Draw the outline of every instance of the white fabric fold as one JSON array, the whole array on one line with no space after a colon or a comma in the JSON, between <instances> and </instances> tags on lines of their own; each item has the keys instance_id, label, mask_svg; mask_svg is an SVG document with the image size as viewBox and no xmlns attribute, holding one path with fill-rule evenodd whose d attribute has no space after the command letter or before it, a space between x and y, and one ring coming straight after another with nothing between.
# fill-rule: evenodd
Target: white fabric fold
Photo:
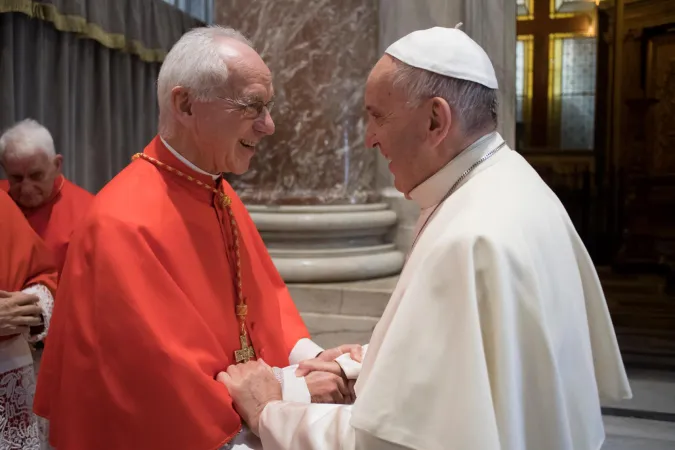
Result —
<instances>
[{"instance_id":1,"label":"white fabric fold","mask_svg":"<svg viewBox=\"0 0 675 450\"><path fill-rule=\"evenodd\" d=\"M284 368L280 369L281 373L282 397L284 401L303 403L311 403L311 396L305 378L296 376L295 372L298 366L296 365L292 365Z\"/></svg>"},{"instance_id":2,"label":"white fabric fold","mask_svg":"<svg viewBox=\"0 0 675 450\"><path fill-rule=\"evenodd\" d=\"M456 448L515 450L542 448L549 450L596 450L605 439L600 409L600 394L618 400L631 395L602 289L590 259L562 205L527 162L519 154L504 148L470 174L459 189L443 203L422 233L371 340L369 352L356 385L357 396L351 424L382 439L421 450ZM419 189L415 199L422 207L432 207L465 169L453 163ZM501 142L498 135L484 141L462 163L466 168Z\"/></svg>"},{"instance_id":3,"label":"white fabric fold","mask_svg":"<svg viewBox=\"0 0 675 450\"><path fill-rule=\"evenodd\" d=\"M362 363L352 359L350 353L344 353L334 360L340 365L348 380L356 380L361 372ZM366 357L368 346L367 344L362 347L362 358Z\"/></svg>"},{"instance_id":4,"label":"white fabric fold","mask_svg":"<svg viewBox=\"0 0 675 450\"><path fill-rule=\"evenodd\" d=\"M305 405L283 402L272 402L265 407L261 416L260 425L260 437L265 450L410 450L409 448L381 440L367 433L352 427L349 423L351 415L351 405L335 405L319 404ZM267 427L267 424L275 424L285 422L287 427Z\"/></svg>"},{"instance_id":5,"label":"white fabric fold","mask_svg":"<svg viewBox=\"0 0 675 450\"><path fill-rule=\"evenodd\" d=\"M289 356L289 361L290 365L297 364L302 361L315 358L318 354L325 350L311 340L306 338L302 338L296 343Z\"/></svg>"},{"instance_id":6,"label":"white fabric fold","mask_svg":"<svg viewBox=\"0 0 675 450\"><path fill-rule=\"evenodd\" d=\"M186 166L194 171L203 175L209 176L215 180L219 178L221 174L212 174L203 170L188 160L171 146L164 138L160 136L161 141L169 151L171 153L181 162Z\"/></svg>"},{"instance_id":7,"label":"white fabric fold","mask_svg":"<svg viewBox=\"0 0 675 450\"><path fill-rule=\"evenodd\" d=\"M421 233L382 316L375 329L356 384L357 399L353 407L276 402L267 405L260 419L261 438L266 450L410 449L421 450L469 449L492 450L598 450L605 439L599 399L621 400L631 394L606 303L594 266L560 201L521 156L505 147L468 175L459 188L443 202ZM496 133L479 141L414 191L414 200L424 208L433 208L465 170L504 141ZM363 446L368 439L377 443Z\"/></svg>"}]
</instances>

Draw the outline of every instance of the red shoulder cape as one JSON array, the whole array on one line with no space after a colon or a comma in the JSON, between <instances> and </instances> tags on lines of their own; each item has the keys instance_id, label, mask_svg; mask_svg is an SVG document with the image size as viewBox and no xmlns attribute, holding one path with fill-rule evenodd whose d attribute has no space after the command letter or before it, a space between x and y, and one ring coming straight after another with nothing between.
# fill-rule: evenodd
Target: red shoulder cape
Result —
<instances>
[{"instance_id":1,"label":"red shoulder cape","mask_svg":"<svg viewBox=\"0 0 675 450\"><path fill-rule=\"evenodd\" d=\"M232 243L226 215L214 203L214 193L139 158L128 166L97 195L84 223L73 235L51 322L49 343L43 355L35 401L35 412L50 419L50 443L61 450L161 449L166 450L215 450L233 438L242 425L226 389L214 377L233 363L233 353L239 346L232 262L228 260ZM243 289L248 305L247 329L257 355L276 367L288 365L288 355L298 340L309 335L245 208L229 185L222 187L233 199L232 207L240 229ZM179 162L156 137L144 152L212 186L212 178L195 173Z\"/></svg>"},{"instance_id":2,"label":"red shoulder cape","mask_svg":"<svg viewBox=\"0 0 675 450\"><path fill-rule=\"evenodd\" d=\"M33 284L41 284L45 286L54 294L56 289L57 272L52 258L44 243L32 229L19 209L8 195L0 189L0 289L9 292L20 291Z\"/></svg>"},{"instance_id":3,"label":"red shoulder cape","mask_svg":"<svg viewBox=\"0 0 675 450\"><path fill-rule=\"evenodd\" d=\"M31 226L44 241L53 254L58 271L62 270L71 236L76 226L81 222L89 208L94 196L90 193L71 182L62 175L55 180L53 192L49 199L38 207L29 209L21 208ZM0 189L7 191L9 187L7 180L0 180Z\"/></svg>"}]
</instances>

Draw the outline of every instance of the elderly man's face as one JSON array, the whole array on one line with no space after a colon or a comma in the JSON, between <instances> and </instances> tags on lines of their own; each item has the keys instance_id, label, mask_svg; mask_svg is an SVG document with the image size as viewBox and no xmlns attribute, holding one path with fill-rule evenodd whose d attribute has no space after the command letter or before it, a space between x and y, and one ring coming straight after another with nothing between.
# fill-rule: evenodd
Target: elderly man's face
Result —
<instances>
[{"instance_id":1,"label":"elderly man's face","mask_svg":"<svg viewBox=\"0 0 675 450\"><path fill-rule=\"evenodd\" d=\"M243 44L231 43L222 51L230 54L225 55L229 72L227 86L223 86L222 93L210 101L193 103L192 110L195 119L191 121L195 141L204 160L213 171L240 174L248 170L250 162L262 137L273 134L275 127L269 111L273 95L272 77L268 68L256 52Z\"/></svg>"},{"instance_id":2,"label":"elderly man's face","mask_svg":"<svg viewBox=\"0 0 675 450\"><path fill-rule=\"evenodd\" d=\"M369 148L378 148L382 155L389 161L389 169L395 177L395 186L400 192L407 194L415 187L429 176L426 159L426 155L430 149L427 142L428 118L419 108L412 108L408 105L405 93L399 88L394 88L392 76L396 66L392 58L386 55L376 64L366 83L365 100L368 119L366 142Z\"/></svg>"},{"instance_id":3,"label":"elderly man's face","mask_svg":"<svg viewBox=\"0 0 675 450\"><path fill-rule=\"evenodd\" d=\"M34 208L39 206L49 199L52 194L56 178L60 175L61 171L62 156L49 157L45 152L38 150L27 156L22 156L14 153L11 142L7 147L2 162L3 168L7 175L10 188L9 193L17 204L25 208Z\"/></svg>"}]
</instances>

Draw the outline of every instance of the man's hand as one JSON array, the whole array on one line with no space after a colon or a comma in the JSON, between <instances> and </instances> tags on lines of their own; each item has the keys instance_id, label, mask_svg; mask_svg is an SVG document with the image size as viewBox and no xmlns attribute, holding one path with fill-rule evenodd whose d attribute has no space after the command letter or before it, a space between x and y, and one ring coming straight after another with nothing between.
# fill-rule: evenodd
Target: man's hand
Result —
<instances>
[{"instance_id":1,"label":"man's hand","mask_svg":"<svg viewBox=\"0 0 675 450\"><path fill-rule=\"evenodd\" d=\"M11 292L0 291L0 336L9 336L29 332L31 326L40 326L42 323L42 310L38 303L38 297L20 292Z\"/></svg>"},{"instance_id":2,"label":"man's hand","mask_svg":"<svg viewBox=\"0 0 675 450\"><path fill-rule=\"evenodd\" d=\"M346 379L339 375L325 371L315 371L304 377L311 396L312 403L352 404L355 400L355 394L353 388L353 383L349 383Z\"/></svg>"},{"instance_id":3,"label":"man's hand","mask_svg":"<svg viewBox=\"0 0 675 450\"><path fill-rule=\"evenodd\" d=\"M314 359L327 362L333 361L340 356L345 353L350 353L352 359L360 363L362 359L362 346L358 344L347 344L324 351Z\"/></svg>"},{"instance_id":4,"label":"man's hand","mask_svg":"<svg viewBox=\"0 0 675 450\"><path fill-rule=\"evenodd\" d=\"M295 374L299 377L307 376L309 374L313 372L326 372L345 378L345 376L340 365L334 361L326 362L316 358L314 359L306 360L299 363Z\"/></svg>"},{"instance_id":5,"label":"man's hand","mask_svg":"<svg viewBox=\"0 0 675 450\"><path fill-rule=\"evenodd\" d=\"M315 358L306 360L299 363L295 374L300 377L316 371L322 371L331 373L345 378L345 375L340 366L335 360L337 358L343 354L348 353L353 361L362 362L363 349L361 345L355 344L347 344L332 349L326 350Z\"/></svg>"},{"instance_id":6,"label":"man's hand","mask_svg":"<svg viewBox=\"0 0 675 450\"><path fill-rule=\"evenodd\" d=\"M350 382L340 366L335 360L342 354L349 353L351 358L360 363L362 359L362 346L357 344L347 344L323 352L315 358L300 362L296 371L296 376L305 378L313 403L327 403L350 404L354 403L356 396L354 390L354 382Z\"/></svg>"},{"instance_id":7,"label":"man's hand","mask_svg":"<svg viewBox=\"0 0 675 450\"><path fill-rule=\"evenodd\" d=\"M217 380L225 385L234 401L235 408L254 434L259 435L259 421L262 411L269 402L282 400L282 393L280 385L275 377L271 368L262 359L228 367L227 372L219 372Z\"/></svg>"}]
</instances>

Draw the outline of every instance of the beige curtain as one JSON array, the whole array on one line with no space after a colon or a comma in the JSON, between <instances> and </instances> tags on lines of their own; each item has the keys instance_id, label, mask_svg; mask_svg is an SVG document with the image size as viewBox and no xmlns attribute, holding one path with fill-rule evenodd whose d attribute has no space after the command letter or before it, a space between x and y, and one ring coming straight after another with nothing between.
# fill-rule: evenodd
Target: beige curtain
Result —
<instances>
[{"instance_id":1,"label":"beige curtain","mask_svg":"<svg viewBox=\"0 0 675 450\"><path fill-rule=\"evenodd\" d=\"M50 22L59 31L75 33L82 37L92 39L109 48L137 54L143 61L160 62L177 39L186 31L203 23L197 19L203 16L208 5L203 3L207 0L168 0L0 0L0 13L21 13L30 17ZM181 12L180 6L186 6ZM193 12L202 12L198 16Z\"/></svg>"},{"instance_id":2,"label":"beige curtain","mask_svg":"<svg viewBox=\"0 0 675 450\"><path fill-rule=\"evenodd\" d=\"M64 155L64 172L67 177L92 192L96 192L125 166L135 152L140 152L156 133L157 121L156 81L163 55L184 32L201 24L162 0L56 0L49 2L27 2L57 5L59 15L39 18L40 14L20 12L0 12L0 131L25 118L32 118L44 124L53 134L57 151ZM74 23L62 18L86 13L94 14L84 22L103 30L122 33L123 40L115 39L108 42L140 42L144 45L116 47L105 45L82 30L78 32L61 31L56 27ZM166 11L161 22L153 12ZM104 11L94 12L96 4L106 6ZM0 9L12 2L0 1ZM121 22L125 23L124 30L116 28ZM145 48L148 52L134 51ZM98 36L110 36L107 32ZM123 22L131 17L133 21Z\"/></svg>"}]
</instances>

